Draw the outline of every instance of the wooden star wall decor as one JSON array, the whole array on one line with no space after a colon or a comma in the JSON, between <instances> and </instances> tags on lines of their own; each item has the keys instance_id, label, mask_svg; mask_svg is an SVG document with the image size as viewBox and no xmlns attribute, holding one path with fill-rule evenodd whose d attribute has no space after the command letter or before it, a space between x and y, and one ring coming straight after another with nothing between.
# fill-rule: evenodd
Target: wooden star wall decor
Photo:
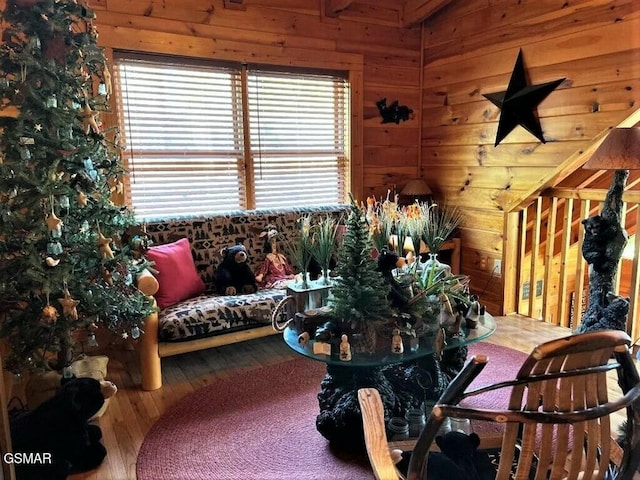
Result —
<instances>
[{"instance_id":1,"label":"wooden star wall decor","mask_svg":"<svg viewBox=\"0 0 640 480\"><path fill-rule=\"evenodd\" d=\"M482 95L502 110L501 111L496 138L494 146L498 145L517 125L521 125L543 143L545 142L537 112L537 106L554 90L563 82L565 78L537 85L528 85L527 77L522 58L522 50L520 50L506 91L487 94Z\"/></svg>"}]
</instances>

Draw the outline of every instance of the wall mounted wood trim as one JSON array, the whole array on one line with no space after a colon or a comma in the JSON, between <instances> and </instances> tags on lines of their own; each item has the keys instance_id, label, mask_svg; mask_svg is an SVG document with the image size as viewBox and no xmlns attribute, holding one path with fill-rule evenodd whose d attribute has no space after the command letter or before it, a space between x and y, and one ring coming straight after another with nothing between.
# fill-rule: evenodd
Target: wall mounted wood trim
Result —
<instances>
[{"instance_id":1,"label":"wall mounted wood trim","mask_svg":"<svg viewBox=\"0 0 640 480\"><path fill-rule=\"evenodd\" d=\"M419 24L453 1L454 0L407 0L405 4L403 5L401 13L401 23L403 27L410 27Z\"/></svg>"}]
</instances>

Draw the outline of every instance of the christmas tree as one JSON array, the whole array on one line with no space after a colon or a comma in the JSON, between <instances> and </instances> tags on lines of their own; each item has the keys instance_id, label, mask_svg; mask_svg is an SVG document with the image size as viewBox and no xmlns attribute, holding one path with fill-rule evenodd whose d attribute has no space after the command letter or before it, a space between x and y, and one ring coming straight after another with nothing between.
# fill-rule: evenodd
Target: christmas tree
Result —
<instances>
[{"instance_id":1,"label":"christmas tree","mask_svg":"<svg viewBox=\"0 0 640 480\"><path fill-rule=\"evenodd\" d=\"M389 286L385 281L382 275L377 269L377 261L372 257L373 245L364 213L352 199L350 212L346 224L346 231L343 238L343 242L339 250L336 271L337 276L331 291L332 316L338 320L349 325L349 330L362 336L365 350L372 350L375 345L375 329L377 323L387 321L391 314L391 308L389 300Z\"/></svg>"},{"instance_id":2,"label":"christmas tree","mask_svg":"<svg viewBox=\"0 0 640 480\"><path fill-rule=\"evenodd\" d=\"M98 33L92 23L94 16L92 11L73 0L11 0L2 13L4 27L0 49L0 202L0 335L6 338L11 351L7 361L9 369L63 367L72 360L75 345L95 344L94 329L102 323L124 337L140 335L142 321L151 310L151 304L135 286L135 276L144 266L133 262L127 245L122 243L122 233L135 222L131 213L112 202L112 193L121 193L123 169L119 155L117 131L102 129L99 113L107 110L111 86L110 74L103 50L97 46Z\"/></svg>"}]
</instances>

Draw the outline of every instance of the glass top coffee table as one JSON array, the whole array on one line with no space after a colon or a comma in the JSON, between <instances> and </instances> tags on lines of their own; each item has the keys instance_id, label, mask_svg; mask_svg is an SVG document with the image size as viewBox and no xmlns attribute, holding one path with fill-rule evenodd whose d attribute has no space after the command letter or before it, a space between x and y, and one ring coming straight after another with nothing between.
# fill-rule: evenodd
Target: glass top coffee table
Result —
<instances>
[{"instance_id":1,"label":"glass top coffee table","mask_svg":"<svg viewBox=\"0 0 640 480\"><path fill-rule=\"evenodd\" d=\"M391 339L378 339L375 353L353 353L350 361L340 360L338 349L333 349L330 355L314 353L315 340L311 339L305 344L299 343L300 332L295 327L290 325L283 332L285 342L291 349L308 358L323 362L329 365L335 365L345 367L381 367L415 360L435 354L436 332L418 338L418 348L411 348L407 338L403 338L404 342L404 353L391 353ZM481 316L475 329L470 329L463 325L461 329L462 335L447 336L444 350L458 348L476 342L484 340L494 333L496 326L495 318L489 314Z\"/></svg>"},{"instance_id":2,"label":"glass top coffee table","mask_svg":"<svg viewBox=\"0 0 640 480\"><path fill-rule=\"evenodd\" d=\"M467 345L488 338L496 329L496 319L489 314L481 316L475 329L462 326L459 333L446 336L446 344L441 352L436 352L436 332L420 337L418 347L412 349L406 337L404 341L404 353L391 352L391 337L379 339L374 353L353 353L350 362L339 359L339 344L333 343L330 354L314 353L314 339L300 341L299 336L304 330L291 324L283 331L284 340L290 348L307 358L325 363L328 371L321 383L318 397L320 412L316 420L316 426L319 432L332 443L349 450L361 451L364 445L361 416L357 396L358 389L365 387L375 387L380 393L385 410L385 420L397 416L403 416L408 410L422 407L424 402L435 402L465 363L467 356Z\"/></svg>"}]
</instances>

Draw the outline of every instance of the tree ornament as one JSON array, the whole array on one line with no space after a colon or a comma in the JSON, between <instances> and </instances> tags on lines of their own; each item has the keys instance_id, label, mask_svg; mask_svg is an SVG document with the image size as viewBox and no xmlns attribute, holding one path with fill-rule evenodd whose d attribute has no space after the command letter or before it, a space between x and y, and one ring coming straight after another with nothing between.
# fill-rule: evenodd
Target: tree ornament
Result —
<instances>
[{"instance_id":1,"label":"tree ornament","mask_svg":"<svg viewBox=\"0 0 640 480\"><path fill-rule=\"evenodd\" d=\"M129 336L127 332L123 332L121 336L122 336L122 338L126 340L127 338L128 340Z\"/></svg>"},{"instance_id":2,"label":"tree ornament","mask_svg":"<svg viewBox=\"0 0 640 480\"><path fill-rule=\"evenodd\" d=\"M112 241L112 237L104 237L100 230L98 230L98 241L97 243L99 247L101 258L106 259L113 259L114 255L112 250L110 246L110 242Z\"/></svg>"},{"instance_id":3,"label":"tree ornament","mask_svg":"<svg viewBox=\"0 0 640 480\"><path fill-rule=\"evenodd\" d=\"M57 98L55 95L51 95L46 99L45 104L46 107L52 109L57 108Z\"/></svg>"},{"instance_id":4,"label":"tree ornament","mask_svg":"<svg viewBox=\"0 0 640 480\"><path fill-rule=\"evenodd\" d=\"M58 299L63 307L63 314L68 317L77 322L78 318L77 306L79 305L80 301L71 298L69 291L65 288L64 297Z\"/></svg>"},{"instance_id":5,"label":"tree ornament","mask_svg":"<svg viewBox=\"0 0 640 480\"><path fill-rule=\"evenodd\" d=\"M77 196L77 201L78 205L82 207L87 205L88 200L88 196L83 192L79 192Z\"/></svg>"},{"instance_id":6,"label":"tree ornament","mask_svg":"<svg viewBox=\"0 0 640 480\"><path fill-rule=\"evenodd\" d=\"M106 63L103 66L102 75L104 83L105 89L105 93L108 99L112 92L112 85L111 74L108 67Z\"/></svg>"},{"instance_id":7,"label":"tree ornament","mask_svg":"<svg viewBox=\"0 0 640 480\"><path fill-rule=\"evenodd\" d=\"M47 266L52 268L56 266L60 263L60 259L55 259L51 257L46 257L45 262Z\"/></svg>"},{"instance_id":8,"label":"tree ornament","mask_svg":"<svg viewBox=\"0 0 640 480\"><path fill-rule=\"evenodd\" d=\"M81 115L84 133L87 135L92 131L95 133L99 133L99 127L97 121L98 112L92 110L88 103L85 104L81 111Z\"/></svg>"},{"instance_id":9,"label":"tree ornament","mask_svg":"<svg viewBox=\"0 0 640 480\"><path fill-rule=\"evenodd\" d=\"M87 340L87 344L92 347L97 347L98 345L98 341L97 343L96 337L94 332L90 332L88 335Z\"/></svg>"},{"instance_id":10,"label":"tree ornament","mask_svg":"<svg viewBox=\"0 0 640 480\"><path fill-rule=\"evenodd\" d=\"M63 253L63 250L61 245L60 242L56 241L54 242L49 242L47 245L47 254L52 255L59 255Z\"/></svg>"},{"instance_id":11,"label":"tree ornament","mask_svg":"<svg viewBox=\"0 0 640 480\"><path fill-rule=\"evenodd\" d=\"M59 317L59 314L56 308L51 305L47 304L43 309L40 316L41 321L47 324L51 324L56 322Z\"/></svg>"},{"instance_id":12,"label":"tree ornament","mask_svg":"<svg viewBox=\"0 0 640 480\"><path fill-rule=\"evenodd\" d=\"M52 211L47 218L46 222L49 231L55 236L57 234L61 234L63 223L61 219L57 217L53 211Z\"/></svg>"},{"instance_id":13,"label":"tree ornament","mask_svg":"<svg viewBox=\"0 0 640 480\"><path fill-rule=\"evenodd\" d=\"M137 325L133 327L131 331L131 338L134 339L138 339L140 336L141 332L138 326Z\"/></svg>"},{"instance_id":14,"label":"tree ornament","mask_svg":"<svg viewBox=\"0 0 640 480\"><path fill-rule=\"evenodd\" d=\"M104 267L102 269L102 275L103 279L108 285L112 286L113 284L113 276L110 270Z\"/></svg>"}]
</instances>

